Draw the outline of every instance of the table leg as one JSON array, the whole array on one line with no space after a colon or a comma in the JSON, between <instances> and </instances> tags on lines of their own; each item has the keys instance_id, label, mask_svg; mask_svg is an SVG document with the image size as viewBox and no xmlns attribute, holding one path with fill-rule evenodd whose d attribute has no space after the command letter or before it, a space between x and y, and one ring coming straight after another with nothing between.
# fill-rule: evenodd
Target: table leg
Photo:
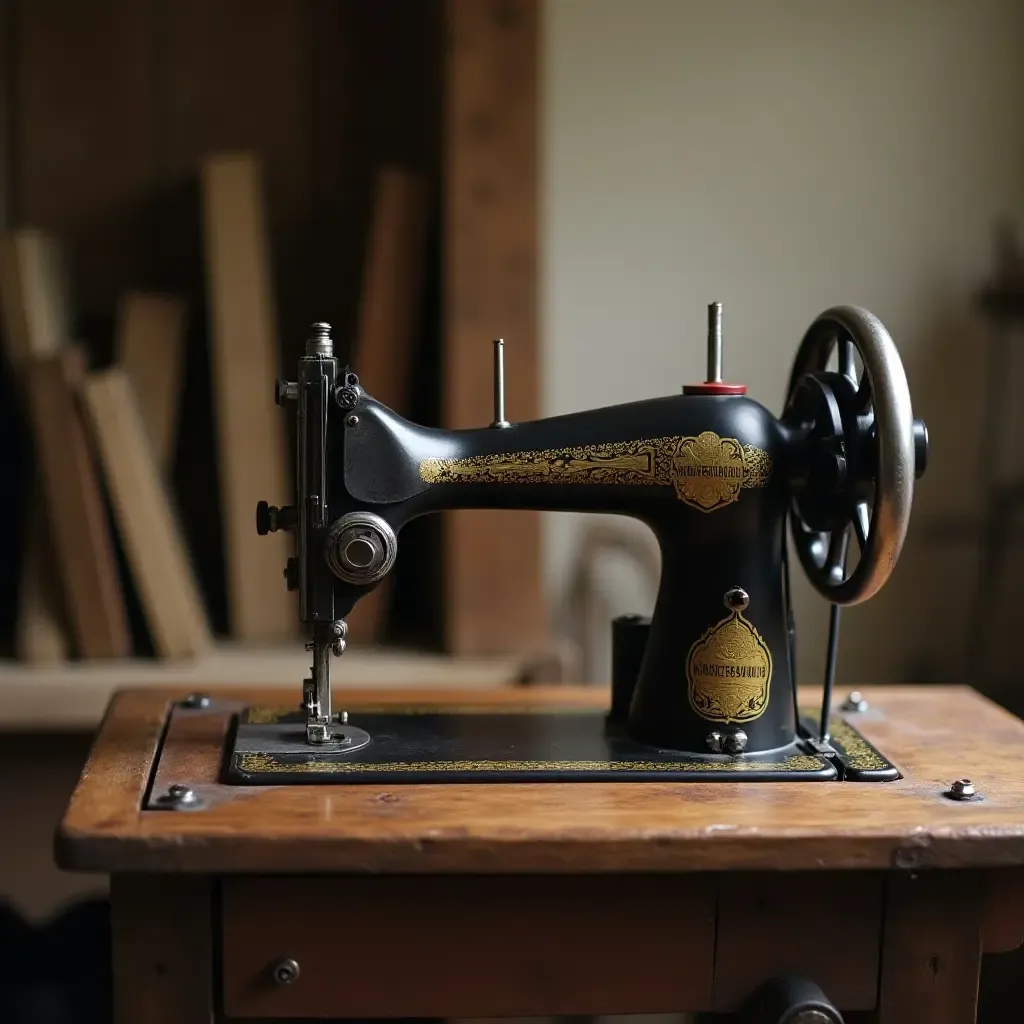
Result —
<instances>
[{"instance_id":1,"label":"table leg","mask_svg":"<svg viewBox=\"0 0 1024 1024\"><path fill-rule=\"evenodd\" d=\"M878 1024L905 1024L911 1020L933 1024L971 1024L975 1022L982 950L985 895L981 877L969 872L945 871L925 871L892 875L887 881L878 1017Z\"/></svg>"},{"instance_id":2,"label":"table leg","mask_svg":"<svg viewBox=\"0 0 1024 1024\"><path fill-rule=\"evenodd\" d=\"M213 1019L212 940L212 883L208 878L197 876L115 875L111 880L111 915L112 923L114 1024L211 1024Z\"/></svg>"}]
</instances>

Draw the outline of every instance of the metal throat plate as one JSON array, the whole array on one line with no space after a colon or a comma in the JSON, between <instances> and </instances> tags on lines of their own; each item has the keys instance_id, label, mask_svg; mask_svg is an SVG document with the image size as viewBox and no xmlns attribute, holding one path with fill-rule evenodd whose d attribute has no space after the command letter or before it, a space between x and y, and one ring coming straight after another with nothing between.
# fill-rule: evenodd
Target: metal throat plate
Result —
<instances>
[{"instance_id":1,"label":"metal throat plate","mask_svg":"<svg viewBox=\"0 0 1024 1024\"><path fill-rule=\"evenodd\" d=\"M388 708L351 710L349 726L368 734L369 742L358 745L313 747L304 742L304 716L300 711L278 708L250 708L241 713L231 735L225 771L227 783L246 785L315 784L483 783L596 781L888 781L899 777L899 771L841 717L833 719L833 743L819 752L803 741L771 754L741 756L688 754L651 747L632 741L596 710L489 709Z\"/></svg>"}]
</instances>

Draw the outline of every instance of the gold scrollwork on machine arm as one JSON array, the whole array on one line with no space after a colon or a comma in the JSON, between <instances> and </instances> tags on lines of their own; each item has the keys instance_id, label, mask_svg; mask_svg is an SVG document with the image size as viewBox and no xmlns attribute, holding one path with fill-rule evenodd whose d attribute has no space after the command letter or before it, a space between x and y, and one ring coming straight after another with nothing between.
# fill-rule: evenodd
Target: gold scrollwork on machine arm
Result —
<instances>
[{"instance_id":1,"label":"gold scrollwork on machine arm","mask_svg":"<svg viewBox=\"0 0 1024 1024\"><path fill-rule=\"evenodd\" d=\"M696 436L675 436L514 453L470 456L463 458L427 458L419 464L420 477L425 483L578 484L673 486L679 501L706 513L737 501L742 488L764 488L771 474L771 457L761 448L706 431Z\"/></svg>"}]
</instances>

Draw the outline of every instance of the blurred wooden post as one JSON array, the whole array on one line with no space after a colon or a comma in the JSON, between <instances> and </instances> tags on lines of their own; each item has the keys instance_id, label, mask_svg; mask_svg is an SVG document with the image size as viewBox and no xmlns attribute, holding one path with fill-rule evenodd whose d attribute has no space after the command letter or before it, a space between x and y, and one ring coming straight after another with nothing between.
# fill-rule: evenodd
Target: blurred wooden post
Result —
<instances>
[{"instance_id":1,"label":"blurred wooden post","mask_svg":"<svg viewBox=\"0 0 1024 1024\"><path fill-rule=\"evenodd\" d=\"M202 169L203 203L207 277L209 282L213 385L219 445L219 473L226 554L229 630L236 639L263 642L295 638L299 629L297 598L287 590L283 576L287 557L294 552L291 535L285 531L262 537L256 533L255 510L260 499L275 505L287 505L292 498L285 447L285 415L274 403L274 382L278 369L278 348L264 209L262 173L259 161L249 153L218 155L205 160Z\"/></svg>"},{"instance_id":2,"label":"blurred wooden post","mask_svg":"<svg viewBox=\"0 0 1024 1024\"><path fill-rule=\"evenodd\" d=\"M26 365L32 358L56 355L68 340L69 329L65 290L57 247L53 241L36 230L22 230L5 235L0 244L0 304L8 360L23 381ZM25 661L48 663L63 661L69 653L62 615L39 474L33 473L29 486L15 640L16 656Z\"/></svg>"},{"instance_id":3,"label":"blurred wooden post","mask_svg":"<svg viewBox=\"0 0 1024 1024\"><path fill-rule=\"evenodd\" d=\"M85 379L87 364L85 353L74 345L55 355L29 360L25 372L36 460L43 482L42 492L48 513L69 622L77 654L83 658L111 659L131 656L132 641L110 525L100 483L100 475L91 451L79 403L80 390Z\"/></svg>"},{"instance_id":4,"label":"blurred wooden post","mask_svg":"<svg viewBox=\"0 0 1024 1024\"><path fill-rule=\"evenodd\" d=\"M116 363L128 374L136 394L146 431L161 473L169 478L177 437L178 415L184 368L186 317L185 302L177 297L133 292L122 296L119 304L115 356Z\"/></svg>"},{"instance_id":5,"label":"blurred wooden post","mask_svg":"<svg viewBox=\"0 0 1024 1024\"><path fill-rule=\"evenodd\" d=\"M162 657L188 657L204 652L211 644L205 606L193 575L189 555L174 515L139 410L130 379L120 367L89 375L84 386L85 405L96 441L129 566L136 585L156 650Z\"/></svg>"},{"instance_id":6,"label":"blurred wooden post","mask_svg":"<svg viewBox=\"0 0 1024 1024\"><path fill-rule=\"evenodd\" d=\"M505 338L507 414L512 422L536 417L539 405L539 361L537 328L538 222L538 2L531 0L445 0L449 45L445 87L444 152L444 255L443 414L445 427L460 428L486 425L492 418L492 337ZM466 510L445 514L445 572L446 646L452 653L469 654L539 650L549 646L549 627L542 583L540 513Z\"/></svg>"},{"instance_id":7,"label":"blurred wooden post","mask_svg":"<svg viewBox=\"0 0 1024 1024\"><path fill-rule=\"evenodd\" d=\"M414 173L390 167L378 173L375 207L365 265L359 321L352 363L363 387L377 400L402 415L409 415L408 407L426 267L426 233L428 217L427 183ZM381 640L392 586L390 577L359 601L347 618L350 643L372 643Z\"/></svg>"}]
</instances>

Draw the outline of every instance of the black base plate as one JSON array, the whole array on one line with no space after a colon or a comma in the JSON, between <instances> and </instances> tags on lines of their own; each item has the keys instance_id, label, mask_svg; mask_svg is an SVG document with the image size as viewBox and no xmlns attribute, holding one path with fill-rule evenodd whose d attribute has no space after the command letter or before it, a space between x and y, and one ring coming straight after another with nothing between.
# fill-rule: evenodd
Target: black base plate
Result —
<instances>
[{"instance_id":1,"label":"black base plate","mask_svg":"<svg viewBox=\"0 0 1024 1024\"><path fill-rule=\"evenodd\" d=\"M452 711L425 708L352 710L350 724L370 734L371 742L349 752L337 745L319 748L306 745L303 713L286 709L254 708L242 712L232 733L226 764L226 782L235 784L478 783L597 781L816 781L885 781L899 777L899 772L844 720L835 718L833 747L817 751L804 740L777 752L741 756L687 754L641 745L607 724L606 714L599 711L469 709Z\"/></svg>"}]
</instances>

